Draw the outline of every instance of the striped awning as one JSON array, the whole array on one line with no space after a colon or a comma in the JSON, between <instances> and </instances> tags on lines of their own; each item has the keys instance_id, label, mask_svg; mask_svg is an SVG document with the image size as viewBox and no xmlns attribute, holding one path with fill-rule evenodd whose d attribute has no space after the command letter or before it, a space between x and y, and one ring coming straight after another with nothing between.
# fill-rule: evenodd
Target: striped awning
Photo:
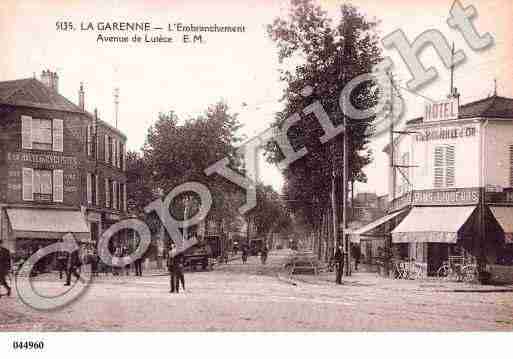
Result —
<instances>
[{"instance_id":1,"label":"striped awning","mask_svg":"<svg viewBox=\"0 0 513 359\"><path fill-rule=\"evenodd\" d=\"M475 206L467 206L459 207L456 206L452 207L414 207L408 215L392 232L392 239L393 243L457 243L458 232L470 217L476 208Z\"/></svg>"}]
</instances>

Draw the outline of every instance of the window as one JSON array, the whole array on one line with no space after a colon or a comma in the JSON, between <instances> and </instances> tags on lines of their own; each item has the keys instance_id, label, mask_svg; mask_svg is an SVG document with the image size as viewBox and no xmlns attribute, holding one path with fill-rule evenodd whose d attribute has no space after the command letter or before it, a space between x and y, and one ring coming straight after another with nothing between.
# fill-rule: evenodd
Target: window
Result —
<instances>
[{"instance_id":1,"label":"window","mask_svg":"<svg viewBox=\"0 0 513 359\"><path fill-rule=\"evenodd\" d=\"M22 148L25 149L32 149L48 151L56 151L63 152L63 121L60 119L36 119L29 116L21 116L21 126Z\"/></svg>"},{"instance_id":2,"label":"window","mask_svg":"<svg viewBox=\"0 0 513 359\"><path fill-rule=\"evenodd\" d=\"M111 189L110 180L106 178L105 181L105 206L106 208L110 208L110 197Z\"/></svg>"},{"instance_id":3,"label":"window","mask_svg":"<svg viewBox=\"0 0 513 359\"><path fill-rule=\"evenodd\" d=\"M106 163L109 163L110 161L110 153L111 149L110 147L111 141L109 136L107 135L105 135L105 140L104 155L105 153L104 159Z\"/></svg>"},{"instance_id":4,"label":"window","mask_svg":"<svg viewBox=\"0 0 513 359\"><path fill-rule=\"evenodd\" d=\"M92 125L88 125L86 128L86 152L89 157L91 157L93 156L95 151L94 151L93 132L93 127Z\"/></svg>"},{"instance_id":5,"label":"window","mask_svg":"<svg viewBox=\"0 0 513 359\"><path fill-rule=\"evenodd\" d=\"M455 147L451 145L444 145L435 147L434 158L434 188L440 188L453 187L455 184Z\"/></svg>"},{"instance_id":6,"label":"window","mask_svg":"<svg viewBox=\"0 0 513 359\"><path fill-rule=\"evenodd\" d=\"M35 201L52 201L53 189L53 185L52 181L53 179L53 175L52 171L46 170L33 170L33 193Z\"/></svg>"},{"instance_id":7,"label":"window","mask_svg":"<svg viewBox=\"0 0 513 359\"><path fill-rule=\"evenodd\" d=\"M116 181L112 181L112 207L113 209L117 209L118 207L118 190L117 183Z\"/></svg>"},{"instance_id":8,"label":"window","mask_svg":"<svg viewBox=\"0 0 513 359\"><path fill-rule=\"evenodd\" d=\"M52 120L44 119L32 119L32 129L33 133L32 142L33 149L46 150L52 150L53 145L52 136Z\"/></svg>"},{"instance_id":9,"label":"window","mask_svg":"<svg viewBox=\"0 0 513 359\"><path fill-rule=\"evenodd\" d=\"M23 174L22 179L23 183L22 188L22 199L25 201L44 201L63 202L63 170L43 170L28 168L23 168L22 172Z\"/></svg>"},{"instance_id":10,"label":"window","mask_svg":"<svg viewBox=\"0 0 513 359\"><path fill-rule=\"evenodd\" d=\"M87 204L90 205L97 205L98 203L98 176L91 173L87 173L86 176L86 192Z\"/></svg>"}]
</instances>

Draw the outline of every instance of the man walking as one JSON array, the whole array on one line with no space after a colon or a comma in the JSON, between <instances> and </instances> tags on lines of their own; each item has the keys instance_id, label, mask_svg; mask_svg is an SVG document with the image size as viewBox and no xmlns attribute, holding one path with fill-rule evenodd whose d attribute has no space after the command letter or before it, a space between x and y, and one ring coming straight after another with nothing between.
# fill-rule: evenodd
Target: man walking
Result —
<instances>
[{"instance_id":1,"label":"man walking","mask_svg":"<svg viewBox=\"0 0 513 359\"><path fill-rule=\"evenodd\" d=\"M177 255L176 255L174 259L175 271L175 280L176 280L175 284L176 288L176 292L179 293L180 283L182 284L183 291L185 291L185 283L183 269L183 261L184 259L182 254L181 253Z\"/></svg>"},{"instance_id":2,"label":"man walking","mask_svg":"<svg viewBox=\"0 0 513 359\"><path fill-rule=\"evenodd\" d=\"M248 249L246 244L243 244L241 250L242 262L244 265L247 261L248 255Z\"/></svg>"},{"instance_id":3,"label":"man walking","mask_svg":"<svg viewBox=\"0 0 513 359\"><path fill-rule=\"evenodd\" d=\"M342 278L344 266L344 255L343 250L341 245L339 244L336 251L334 256L334 260L336 267L336 283L338 284L342 284Z\"/></svg>"},{"instance_id":4,"label":"man walking","mask_svg":"<svg viewBox=\"0 0 513 359\"><path fill-rule=\"evenodd\" d=\"M70 286L71 284L71 278L72 274L78 279L76 280L80 279L80 277L79 270L81 265L79 253L79 248L68 255L67 267L66 280L65 286Z\"/></svg>"},{"instance_id":5,"label":"man walking","mask_svg":"<svg viewBox=\"0 0 513 359\"><path fill-rule=\"evenodd\" d=\"M1 246L0 247L0 285L1 285L7 289L7 296L11 296L11 289L8 284L6 279L9 274L11 270L11 256L9 250ZM1 293L0 296L1 298Z\"/></svg>"},{"instance_id":6,"label":"man walking","mask_svg":"<svg viewBox=\"0 0 513 359\"><path fill-rule=\"evenodd\" d=\"M170 276L170 293L174 293L175 291L175 287L179 286L178 285L178 282L176 276L175 253L175 247L172 243L169 252L168 251L167 265ZM178 288L176 288L176 292L178 292Z\"/></svg>"},{"instance_id":7,"label":"man walking","mask_svg":"<svg viewBox=\"0 0 513 359\"><path fill-rule=\"evenodd\" d=\"M266 244L263 244L262 248L261 249L261 262L264 266L266 264L268 253L268 249Z\"/></svg>"},{"instance_id":8,"label":"man walking","mask_svg":"<svg viewBox=\"0 0 513 359\"><path fill-rule=\"evenodd\" d=\"M57 265L59 273L59 279L63 279L63 273L65 273L67 269L67 256L66 252L62 251L59 251L57 254Z\"/></svg>"}]
</instances>

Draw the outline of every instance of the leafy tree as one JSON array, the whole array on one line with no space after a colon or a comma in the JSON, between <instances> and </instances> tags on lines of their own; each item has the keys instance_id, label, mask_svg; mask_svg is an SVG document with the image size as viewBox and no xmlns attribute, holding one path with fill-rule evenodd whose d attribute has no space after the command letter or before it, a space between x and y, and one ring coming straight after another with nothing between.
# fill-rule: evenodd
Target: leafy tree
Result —
<instances>
[{"instance_id":1,"label":"leafy tree","mask_svg":"<svg viewBox=\"0 0 513 359\"><path fill-rule=\"evenodd\" d=\"M291 114L298 113L318 99L334 124L338 125L343 122L342 111L339 105L340 94L345 85L353 78L359 75L372 72L373 68L381 59L375 21L369 20L351 5L341 5L338 19L331 20L325 12L311 0L292 0L290 11L287 17L277 18L268 28L269 37L276 43L279 53L279 58L282 63L281 78L287 85L283 96L284 108L277 116L275 125L279 127ZM324 145L318 140L323 133L318 121L308 120L303 115L303 120L289 130L288 135L295 149L305 146L309 154L291 164L284 172L285 178L284 194L288 205L293 211L315 227L319 227L321 220L320 215L329 209L331 186L331 177L333 172L337 175L339 184L342 170L342 133ZM347 130L349 149L350 180L366 181L366 176L361 169L371 161L371 155L366 146L368 142L366 130L373 121L373 117L362 120L347 119L348 126ZM369 82L359 85L352 94L350 99L355 107L365 109L375 104L377 92L373 83ZM268 151L268 158L272 163L282 159L282 155L276 146L269 146ZM307 86L312 86L313 94L306 98L302 95L302 90ZM337 195L341 198L341 190Z\"/></svg>"},{"instance_id":2,"label":"leafy tree","mask_svg":"<svg viewBox=\"0 0 513 359\"><path fill-rule=\"evenodd\" d=\"M144 160L151 172L152 179L155 187L167 193L180 184L192 181L199 182L207 186L212 194L213 202L209 218L219 223L234 218L234 211L243 197L240 188L219 176L206 176L204 170L217 161L224 158L228 158L235 169L241 166L240 159L236 152L236 147L242 139L236 134L241 126L235 114L230 113L228 106L221 101L216 104L210 106L204 114L181 122L177 115L172 111L160 114L158 120L148 131L147 138L143 151ZM174 201L171 210L175 218L182 219L184 214L184 205L190 206L189 217L193 216L198 208L198 199L193 197L193 201L181 201L189 194L185 194Z\"/></svg>"}]
</instances>

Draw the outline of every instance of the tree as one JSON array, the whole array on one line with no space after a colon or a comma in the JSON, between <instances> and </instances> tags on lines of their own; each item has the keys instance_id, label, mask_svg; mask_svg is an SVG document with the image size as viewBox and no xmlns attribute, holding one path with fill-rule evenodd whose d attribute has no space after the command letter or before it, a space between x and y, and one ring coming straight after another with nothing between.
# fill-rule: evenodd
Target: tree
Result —
<instances>
[{"instance_id":1,"label":"tree","mask_svg":"<svg viewBox=\"0 0 513 359\"><path fill-rule=\"evenodd\" d=\"M207 176L204 171L208 167L220 159L227 158L235 169L241 167L241 161L236 152L236 147L242 139L236 134L241 126L235 114L230 113L228 106L221 101L207 109L204 114L187 120L182 123L176 114L172 111L160 114L158 120L148 131L147 138L143 151L143 158L149 169L155 187L167 193L180 184L192 181L199 182L207 186L211 192L213 201L209 219L219 223L226 222L234 217L234 210L239 206L237 202L242 200L241 189L232 183L219 176ZM185 194L175 200L170 210L175 218L183 219L185 202L181 200L191 194ZM199 205L197 198L192 197L193 201L186 201L190 207L189 218L194 215Z\"/></svg>"},{"instance_id":2,"label":"tree","mask_svg":"<svg viewBox=\"0 0 513 359\"><path fill-rule=\"evenodd\" d=\"M266 237L272 233L279 233L288 230L291 224L291 220L286 207L282 201L279 194L270 186L268 186L258 183L256 187L256 193L257 197L256 206L246 213L245 216L247 222L251 222L255 227L257 237L266 236Z\"/></svg>"},{"instance_id":3,"label":"tree","mask_svg":"<svg viewBox=\"0 0 513 359\"><path fill-rule=\"evenodd\" d=\"M285 18L277 18L268 28L269 37L277 44L280 60L284 66L281 79L287 84L283 98L284 108L277 116L276 124L279 128L290 115L301 112L307 106L318 99L334 124L339 125L343 122L342 111L339 104L340 93L347 83L353 78L359 75L372 72L373 68L381 59L381 52L378 46L378 39L375 29L377 23L367 19L352 5L341 5L339 17L334 23L322 9L311 0L292 0L289 15ZM305 146L308 150L308 154L290 165L284 172L285 178L284 195L290 208L312 225L312 229L319 230L323 221L323 215L329 212L331 185L331 176L335 174L339 183L343 159L341 154L342 133L324 145L318 140L323 133L318 121L308 121L304 119L289 130L288 134L292 144L296 149ZM366 131L373 121L373 117L362 120L347 119L348 126L346 130L349 146L349 155L348 159L350 180L366 181L362 168L371 161L371 155L366 147L368 140ZM361 109L369 108L375 104L377 97L377 91L374 83L366 82L357 87L353 92L350 99L354 106ZM269 146L267 154L270 162L277 162L283 158L277 146ZM307 85L314 89L312 95L305 98L302 92ZM293 70L284 65L296 64ZM342 190L336 194L341 199Z\"/></svg>"}]
</instances>

